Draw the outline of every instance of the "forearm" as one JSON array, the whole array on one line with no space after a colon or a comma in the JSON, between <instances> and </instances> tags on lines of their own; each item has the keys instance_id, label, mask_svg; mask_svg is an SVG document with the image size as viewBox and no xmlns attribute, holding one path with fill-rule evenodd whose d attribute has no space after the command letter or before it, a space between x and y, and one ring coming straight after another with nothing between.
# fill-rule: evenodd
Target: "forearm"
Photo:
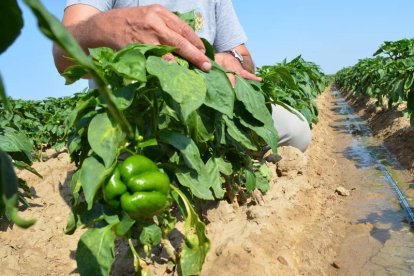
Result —
<instances>
[{"instance_id":1,"label":"forearm","mask_svg":"<svg viewBox=\"0 0 414 276\"><path fill-rule=\"evenodd\" d=\"M249 72L254 73L255 71L255 67L252 57L249 55L244 56L242 55L244 59L243 65L242 65L245 70Z\"/></svg>"},{"instance_id":2,"label":"forearm","mask_svg":"<svg viewBox=\"0 0 414 276\"><path fill-rule=\"evenodd\" d=\"M117 10L112 10L104 13L98 13L80 22L66 26L69 31L74 37L82 48L88 55L88 48L105 47L109 47L114 49L118 49L121 47L120 42L124 41L121 38L122 34L118 31L126 28L121 28L119 27L126 24L126 20L122 17L120 17L116 14ZM53 47L53 51L56 67L61 74L68 66L72 65L71 61L65 58L66 54L56 43Z\"/></svg>"}]
</instances>

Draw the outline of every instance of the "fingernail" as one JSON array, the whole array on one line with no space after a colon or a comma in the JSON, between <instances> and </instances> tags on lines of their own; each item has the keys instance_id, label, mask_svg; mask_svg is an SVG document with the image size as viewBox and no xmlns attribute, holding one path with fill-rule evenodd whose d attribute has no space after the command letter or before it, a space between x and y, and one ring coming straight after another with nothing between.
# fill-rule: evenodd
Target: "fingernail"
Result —
<instances>
[{"instance_id":1,"label":"fingernail","mask_svg":"<svg viewBox=\"0 0 414 276\"><path fill-rule=\"evenodd\" d=\"M210 71L212 67L212 66L210 62L204 62L201 67L202 70L205 71Z\"/></svg>"}]
</instances>

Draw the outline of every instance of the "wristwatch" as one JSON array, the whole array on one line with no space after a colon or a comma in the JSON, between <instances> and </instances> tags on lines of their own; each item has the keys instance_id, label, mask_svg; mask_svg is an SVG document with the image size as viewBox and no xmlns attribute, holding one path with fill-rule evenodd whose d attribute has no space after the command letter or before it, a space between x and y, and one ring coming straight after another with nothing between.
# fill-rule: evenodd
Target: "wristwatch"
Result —
<instances>
[{"instance_id":1,"label":"wristwatch","mask_svg":"<svg viewBox=\"0 0 414 276\"><path fill-rule=\"evenodd\" d=\"M240 52L234 49L227 51L225 51L225 53L229 53L230 54L234 57L239 60L239 61L243 66L244 60L244 59L242 55L241 56Z\"/></svg>"}]
</instances>

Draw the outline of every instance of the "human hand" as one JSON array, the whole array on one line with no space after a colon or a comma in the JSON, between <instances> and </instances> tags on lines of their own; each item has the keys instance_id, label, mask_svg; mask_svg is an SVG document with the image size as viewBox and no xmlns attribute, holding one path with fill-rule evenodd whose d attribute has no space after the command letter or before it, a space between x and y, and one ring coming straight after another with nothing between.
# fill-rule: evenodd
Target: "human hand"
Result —
<instances>
[{"instance_id":1,"label":"human hand","mask_svg":"<svg viewBox=\"0 0 414 276\"><path fill-rule=\"evenodd\" d=\"M215 61L224 68L229 71L234 72L241 77L248 80L252 80L260 82L263 79L250 72L244 69L239 60L235 58L235 57L228 53L216 53L215 56ZM235 86L236 80L235 76L231 73L227 74L229 79L232 84L233 88Z\"/></svg>"},{"instance_id":2,"label":"human hand","mask_svg":"<svg viewBox=\"0 0 414 276\"><path fill-rule=\"evenodd\" d=\"M62 23L72 34L87 54L89 49L100 47L107 47L118 50L130 43L145 43L159 45L167 45L175 47L175 53L181 56L197 67L204 71L209 71L211 68L211 63L209 59L205 54L205 48L202 41L192 29L182 20L177 16L160 5L155 5L135 7L113 9L103 12L92 6L84 4L75 4L66 8L63 16ZM66 59L66 54L56 43L53 50L56 67L60 73L73 64L70 60ZM168 54L164 58L170 61L174 61L173 54Z\"/></svg>"},{"instance_id":3,"label":"human hand","mask_svg":"<svg viewBox=\"0 0 414 276\"><path fill-rule=\"evenodd\" d=\"M127 30L127 34L132 41L136 42L167 45L175 47L174 52L183 57L196 66L204 71L209 71L211 68L211 64L209 60L205 55L205 48L203 43L194 31L182 20L170 11L159 5L151 5L131 9L131 16L127 16L126 18L128 22L129 30Z\"/></svg>"}]
</instances>

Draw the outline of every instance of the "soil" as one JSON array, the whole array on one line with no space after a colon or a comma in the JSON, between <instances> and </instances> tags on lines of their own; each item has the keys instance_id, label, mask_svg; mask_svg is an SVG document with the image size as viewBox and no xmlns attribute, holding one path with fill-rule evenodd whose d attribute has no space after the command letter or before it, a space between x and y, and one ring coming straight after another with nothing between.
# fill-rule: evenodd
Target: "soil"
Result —
<instances>
[{"instance_id":1,"label":"soil","mask_svg":"<svg viewBox=\"0 0 414 276\"><path fill-rule=\"evenodd\" d=\"M346 273L353 264L351 260L360 257L354 253L342 253L347 247L356 243L345 243L345 249L342 243L350 232L360 232L362 237L369 236L373 226L366 223L355 223L353 217L348 212L354 198L361 193L355 185L355 181L363 176L357 170L354 160L345 157L341 148L344 142L340 132L333 125L338 118L333 108L333 96L329 93L323 93L317 101L320 111L320 121L313 129L313 141L305 154L291 147L279 148L280 162L268 164L274 175L269 192L264 195L260 205L250 202L241 206L235 206L222 201L212 208L206 209L207 230L212 246L201 275L333 275ZM31 207L21 212L24 217L35 217L38 223L27 231L11 226L5 221L0 222L0 266L4 275L77 275L75 257L76 244L83 231L79 230L72 236L64 235L63 230L66 224L66 218L70 211L69 203L70 199L69 180L75 168L69 161L68 153L62 153L56 157L33 165L45 178L39 178L24 171L19 175L29 181L36 196L30 200ZM162 266L155 264L154 275L169 275ZM120 269L118 264L113 275L124 275L128 269Z\"/></svg>"},{"instance_id":2,"label":"soil","mask_svg":"<svg viewBox=\"0 0 414 276\"><path fill-rule=\"evenodd\" d=\"M353 93L344 91L343 94L348 103L353 106L358 113L362 118L367 120L370 126L374 132L375 136L382 140L386 147L390 149L396 156L400 163L408 169L414 177L414 127L410 125L409 118L404 117L403 112L406 106L402 105L395 110L388 110L386 100L384 100L384 104L377 107L375 99L371 99L363 95L353 95Z\"/></svg>"}]
</instances>

